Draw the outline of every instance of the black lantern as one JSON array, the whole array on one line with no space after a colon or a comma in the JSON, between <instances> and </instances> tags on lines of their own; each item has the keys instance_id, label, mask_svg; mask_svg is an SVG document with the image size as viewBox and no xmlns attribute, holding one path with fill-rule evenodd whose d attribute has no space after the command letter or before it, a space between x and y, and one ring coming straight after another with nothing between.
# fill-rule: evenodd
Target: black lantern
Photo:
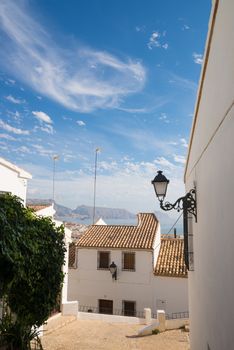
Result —
<instances>
[{"instance_id":1,"label":"black lantern","mask_svg":"<svg viewBox=\"0 0 234 350\"><path fill-rule=\"evenodd\" d=\"M158 171L157 174L154 179L151 183L153 184L156 195L160 201L163 201L166 195L167 189L167 188L169 181L163 174L162 171Z\"/></svg>"},{"instance_id":2,"label":"black lantern","mask_svg":"<svg viewBox=\"0 0 234 350\"><path fill-rule=\"evenodd\" d=\"M184 237L184 250L185 264L189 270L189 266L188 237L188 213L192 214L195 218L196 223L197 221L197 215L196 192L196 188L192 189L184 196L177 199L175 203L165 202L164 204L163 202L166 195L167 188L169 181L163 174L162 171L158 171L157 175L151 183L153 184L157 198L159 199L161 209L167 211L174 209L178 211L183 210L183 215Z\"/></svg>"},{"instance_id":3,"label":"black lantern","mask_svg":"<svg viewBox=\"0 0 234 350\"><path fill-rule=\"evenodd\" d=\"M109 267L109 269L113 279L117 280L117 265L113 262L112 262Z\"/></svg>"}]
</instances>

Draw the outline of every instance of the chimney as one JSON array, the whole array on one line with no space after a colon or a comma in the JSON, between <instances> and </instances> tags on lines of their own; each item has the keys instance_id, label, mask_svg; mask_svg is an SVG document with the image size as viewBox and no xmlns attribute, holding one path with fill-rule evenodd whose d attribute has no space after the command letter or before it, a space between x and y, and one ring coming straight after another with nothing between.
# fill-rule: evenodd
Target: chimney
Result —
<instances>
[{"instance_id":1,"label":"chimney","mask_svg":"<svg viewBox=\"0 0 234 350\"><path fill-rule=\"evenodd\" d=\"M177 238L176 227L174 229L174 238Z\"/></svg>"}]
</instances>

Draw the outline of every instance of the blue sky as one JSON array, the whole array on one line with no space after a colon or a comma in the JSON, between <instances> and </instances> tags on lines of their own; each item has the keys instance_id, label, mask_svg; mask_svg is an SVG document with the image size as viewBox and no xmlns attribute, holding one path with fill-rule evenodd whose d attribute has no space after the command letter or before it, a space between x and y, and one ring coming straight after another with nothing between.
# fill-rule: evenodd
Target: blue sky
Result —
<instances>
[{"instance_id":1,"label":"blue sky","mask_svg":"<svg viewBox=\"0 0 234 350\"><path fill-rule=\"evenodd\" d=\"M89 0L85 1L65 0L16 1L1 0L0 7L0 155L31 173L34 177L29 183L28 198L52 198L52 158L54 154L61 156L56 163L55 199L59 203L73 208L80 204L93 205L93 181L95 148L100 147L102 151L98 154L97 205L124 208L134 212L154 210L158 208L152 186L150 182L158 169L163 169L171 181L167 199L174 200L183 193L183 171L206 38L211 0L181 0L177 1L139 0Z\"/></svg>"}]
</instances>

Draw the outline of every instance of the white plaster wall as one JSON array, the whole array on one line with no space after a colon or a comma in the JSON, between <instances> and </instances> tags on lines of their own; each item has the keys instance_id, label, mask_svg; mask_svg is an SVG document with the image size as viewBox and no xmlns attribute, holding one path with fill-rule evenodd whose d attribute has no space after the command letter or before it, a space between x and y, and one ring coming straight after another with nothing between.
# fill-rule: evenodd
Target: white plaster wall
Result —
<instances>
[{"instance_id":1,"label":"white plaster wall","mask_svg":"<svg viewBox=\"0 0 234 350\"><path fill-rule=\"evenodd\" d=\"M160 249L161 243L161 231L160 222L158 222L158 224L157 228L155 241L153 247L154 248L153 255L153 269L155 268L157 261Z\"/></svg>"},{"instance_id":2,"label":"white plaster wall","mask_svg":"<svg viewBox=\"0 0 234 350\"><path fill-rule=\"evenodd\" d=\"M233 250L234 246L233 221L234 211L234 155L233 151L234 129L234 27L233 15L234 11L234 1L228 0L219 2L219 4L205 79L194 135L191 145L191 152L188 162L188 169L186 175L186 189L190 190L195 180L197 189L198 220L193 224L194 244L194 272L189 272L189 296L191 332L191 350L208 350L208 344L211 350L228 350L234 348L234 334L233 330L234 310L233 298L234 282L233 274L234 258Z\"/></svg>"},{"instance_id":3,"label":"white plaster wall","mask_svg":"<svg viewBox=\"0 0 234 350\"><path fill-rule=\"evenodd\" d=\"M38 216L49 217L53 218L54 215L56 211L55 210L53 204L51 205L46 207L42 209L37 211L36 213ZM59 222L60 223L59 225L63 224L61 221L61 223Z\"/></svg>"},{"instance_id":4,"label":"white plaster wall","mask_svg":"<svg viewBox=\"0 0 234 350\"><path fill-rule=\"evenodd\" d=\"M122 300L136 301L136 311L142 311L147 307L151 308L153 313L156 313L156 299L162 297L167 300L167 312L188 311L188 305L187 298L182 297L188 293L183 289L187 289L187 279L173 278L162 278L154 276L152 263L153 255L152 251L135 251L136 272L124 271L121 270L122 258L122 251L117 249L115 250L109 250L111 253L111 261L114 261L118 267L117 277L117 281L113 280L109 270L97 270L97 250L93 249L78 249L78 269L69 269L68 294L68 300L78 300L81 306L87 306L98 307L98 299L106 299L113 300L113 309L122 310Z\"/></svg>"},{"instance_id":5,"label":"white plaster wall","mask_svg":"<svg viewBox=\"0 0 234 350\"><path fill-rule=\"evenodd\" d=\"M110 262L114 261L118 268L117 271L117 281L113 280L109 270L97 270L97 250L93 249L78 249L78 269L69 269L69 287L68 300L78 300L81 305L98 306L98 299L107 299L114 300L114 309L122 310L122 300L137 301L137 310L143 311L144 307L151 307L152 303L151 283L152 267L152 252L142 251L136 251L135 256L135 271L122 271L122 254L121 250L109 250L111 254ZM105 249L99 249L102 251Z\"/></svg>"},{"instance_id":6,"label":"white plaster wall","mask_svg":"<svg viewBox=\"0 0 234 350\"><path fill-rule=\"evenodd\" d=\"M153 285L154 301L153 299L154 306L153 310L157 310L159 303L157 300L161 300L165 301L163 310L164 309L166 313L184 312L188 311L188 279L186 278L158 277L156 276L153 280Z\"/></svg>"},{"instance_id":7,"label":"white plaster wall","mask_svg":"<svg viewBox=\"0 0 234 350\"><path fill-rule=\"evenodd\" d=\"M0 164L0 191L5 191L10 192L14 195L18 196L19 197L23 200L24 206L26 201L27 180L27 179L18 176L20 175L15 171L11 169L6 167L2 164Z\"/></svg>"}]
</instances>

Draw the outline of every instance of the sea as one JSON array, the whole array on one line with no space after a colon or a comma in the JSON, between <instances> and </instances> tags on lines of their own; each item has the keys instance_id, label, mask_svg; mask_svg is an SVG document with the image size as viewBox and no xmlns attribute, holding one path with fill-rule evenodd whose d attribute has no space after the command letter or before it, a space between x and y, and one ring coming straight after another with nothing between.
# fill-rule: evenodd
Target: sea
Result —
<instances>
[{"instance_id":1,"label":"sea","mask_svg":"<svg viewBox=\"0 0 234 350\"><path fill-rule=\"evenodd\" d=\"M137 216L136 218L128 219L104 219L107 225L137 225L138 223ZM90 218L85 219L81 220L80 218L77 218L69 216L68 217L64 216L65 217L59 217L59 220L65 222L71 222L78 223L84 225L91 225L92 223L92 219ZM174 229L173 225L162 222L160 222L161 226L161 233L164 234L172 234L174 233ZM179 222L178 221L178 225L175 226L177 235L183 235L183 225Z\"/></svg>"}]
</instances>

